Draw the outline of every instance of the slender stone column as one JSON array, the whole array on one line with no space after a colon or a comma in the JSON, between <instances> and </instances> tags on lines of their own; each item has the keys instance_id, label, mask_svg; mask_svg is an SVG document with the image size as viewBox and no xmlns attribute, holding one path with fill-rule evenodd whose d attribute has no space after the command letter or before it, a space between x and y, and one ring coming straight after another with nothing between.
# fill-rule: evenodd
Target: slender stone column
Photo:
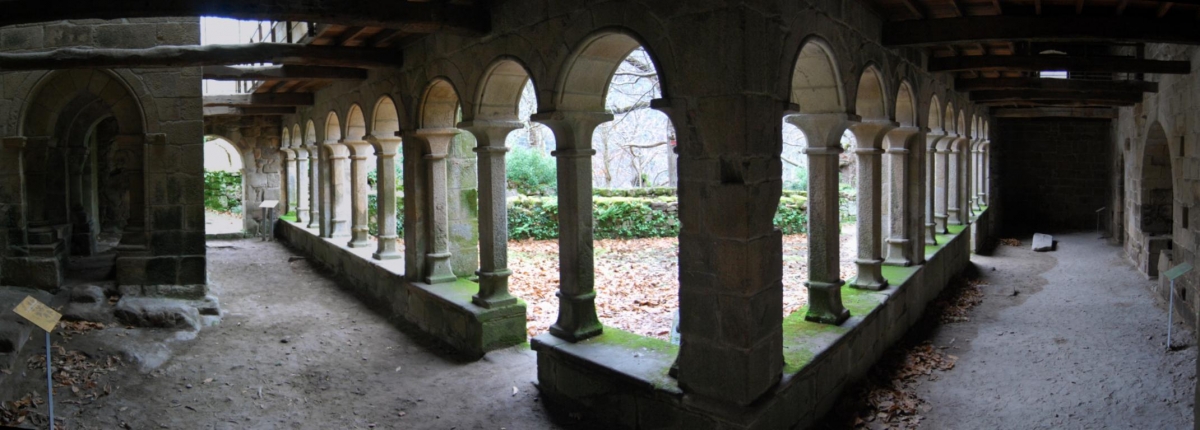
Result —
<instances>
[{"instance_id":1,"label":"slender stone column","mask_svg":"<svg viewBox=\"0 0 1200 430\"><path fill-rule=\"evenodd\" d=\"M928 158L926 154L927 129L918 128L918 134L910 138L907 148L909 148L907 189L909 211L904 215L909 217L908 228L910 243L910 254L913 265L925 264L925 248L929 240L927 236L931 231L927 224L931 213L926 212L928 190L927 181L927 172L930 168L927 164Z\"/></svg>"},{"instance_id":2,"label":"slender stone column","mask_svg":"<svg viewBox=\"0 0 1200 430\"><path fill-rule=\"evenodd\" d=\"M281 148L280 151L282 153L283 163L282 162L283 169L281 177L281 195L283 203L283 214L292 213L295 207L294 200L294 192L292 189L295 185L295 152L290 148Z\"/></svg>"},{"instance_id":3,"label":"slender stone column","mask_svg":"<svg viewBox=\"0 0 1200 430\"><path fill-rule=\"evenodd\" d=\"M323 190L321 173L325 159L324 150L314 143L309 145L310 160L309 177L309 183L310 187L309 200L310 215L307 228L323 230L321 220L323 216L322 212Z\"/></svg>"},{"instance_id":4,"label":"slender stone column","mask_svg":"<svg viewBox=\"0 0 1200 430\"><path fill-rule=\"evenodd\" d=\"M958 199L960 207L960 219L963 225L967 225L971 223L975 216L972 203L973 197L972 189L973 177L972 157L971 153L972 149L972 140L968 137L960 139L958 143L958 152L957 157L959 161L960 171L958 176L960 181L958 189L959 195Z\"/></svg>"},{"instance_id":5,"label":"slender stone column","mask_svg":"<svg viewBox=\"0 0 1200 430\"><path fill-rule=\"evenodd\" d=\"M921 131L917 128L903 127L892 131L886 134L887 153L890 158L890 181L892 185L890 203L890 235L887 239L888 251L884 264L896 266L909 266L913 264L910 228L914 214L911 195L916 189L911 187L910 174L912 167L909 162L911 158L907 143Z\"/></svg>"},{"instance_id":6,"label":"slender stone column","mask_svg":"<svg viewBox=\"0 0 1200 430\"><path fill-rule=\"evenodd\" d=\"M601 334L602 326L597 317L595 307L593 244L592 157L596 152L592 147L592 134L599 125L612 120L613 115L603 112L551 112L534 115L533 120L549 127L555 135L557 150L552 153L557 159L559 231L560 282L558 319L549 332L557 337L574 342Z\"/></svg>"},{"instance_id":7,"label":"slender stone column","mask_svg":"<svg viewBox=\"0 0 1200 430\"><path fill-rule=\"evenodd\" d=\"M983 198L986 204L990 205L990 198L991 194L990 185L991 164L990 151L990 141L985 141L982 151L983 151L983 194Z\"/></svg>"},{"instance_id":8,"label":"slender stone column","mask_svg":"<svg viewBox=\"0 0 1200 430\"><path fill-rule=\"evenodd\" d=\"M396 194L395 159L403 140L398 137L381 137L367 136L366 138L374 148L377 162L377 206L378 244L377 251L371 256L378 260L387 260L398 259L403 256L397 249L398 234L396 227L397 216L396 209Z\"/></svg>"},{"instance_id":9,"label":"slender stone column","mask_svg":"<svg viewBox=\"0 0 1200 430\"><path fill-rule=\"evenodd\" d=\"M925 154L925 168L926 178L924 183L925 197L925 222L924 227L925 245L938 245L936 235L942 230L938 229L937 202L940 190L937 186L937 142L944 138L943 135L928 133L926 137Z\"/></svg>"},{"instance_id":10,"label":"slender stone column","mask_svg":"<svg viewBox=\"0 0 1200 430\"><path fill-rule=\"evenodd\" d=\"M881 290L887 287L887 280L882 276L881 267L883 262L882 251L882 156L885 152L882 142L887 133L897 127L897 123L872 121L851 125L850 130L854 134L857 144L855 150L858 162L857 187L857 205L858 213L856 218L857 238L858 242L857 275L850 285L854 288L870 290Z\"/></svg>"},{"instance_id":11,"label":"slender stone column","mask_svg":"<svg viewBox=\"0 0 1200 430\"><path fill-rule=\"evenodd\" d=\"M478 155L480 266L476 273L479 278L479 292L471 299L476 305L486 308L493 308L515 304L518 300L508 293L508 279L513 272L507 268L507 249L508 235L507 228L506 166L505 157L508 149L505 145L506 137L514 130L522 128L522 123L515 121L475 121L460 124L459 127L468 131L476 138L477 146L474 150Z\"/></svg>"},{"instance_id":12,"label":"slender stone column","mask_svg":"<svg viewBox=\"0 0 1200 430\"><path fill-rule=\"evenodd\" d=\"M0 139L0 202L9 208L8 217L0 224L7 230L2 232L8 240L0 240L8 246L0 247L0 256L6 256L17 249L23 249L28 245L27 204L27 192L25 184L24 151L28 141L25 137L16 136Z\"/></svg>"},{"instance_id":13,"label":"slender stone column","mask_svg":"<svg viewBox=\"0 0 1200 430\"><path fill-rule=\"evenodd\" d=\"M308 178L310 174L308 149L301 147L293 148L296 152L295 168L296 174L296 194L295 198L296 202L296 222L302 225L310 219L309 210L309 183Z\"/></svg>"},{"instance_id":14,"label":"slender stone column","mask_svg":"<svg viewBox=\"0 0 1200 430\"><path fill-rule=\"evenodd\" d=\"M350 193L349 184L347 183L346 166L350 151L347 146L339 142L327 142L325 145L330 156L328 162L328 180L327 184L329 197L330 220L327 232L329 238L350 237L350 208L348 197Z\"/></svg>"},{"instance_id":15,"label":"slender stone column","mask_svg":"<svg viewBox=\"0 0 1200 430\"><path fill-rule=\"evenodd\" d=\"M808 114L788 116L785 121L798 127L806 137L809 146L805 150L809 163L808 177L809 189L808 211L809 243L809 278L805 283L808 288L810 309L804 318L809 321L837 325L849 318L850 314L842 303L841 288L844 283L840 278L839 209L838 181L839 165L838 155L842 153L841 137L852 119L847 114Z\"/></svg>"},{"instance_id":16,"label":"slender stone column","mask_svg":"<svg viewBox=\"0 0 1200 430\"><path fill-rule=\"evenodd\" d=\"M368 173L369 167L367 163L368 156L374 151L371 145L365 141L351 141L347 140L342 143L348 148L350 155L351 180L350 185L351 215L351 239L346 245L351 248L364 248L370 246L369 237L368 207Z\"/></svg>"},{"instance_id":17,"label":"slender stone column","mask_svg":"<svg viewBox=\"0 0 1200 430\"><path fill-rule=\"evenodd\" d=\"M413 134L425 143L427 152L424 157L428 166L429 178L430 201L429 205L430 233L429 249L426 255L427 261L426 282L430 284L447 283L456 281L450 262L451 254L449 247L449 233L447 157L454 138L460 131L453 128L427 128L418 130Z\"/></svg>"},{"instance_id":18,"label":"slender stone column","mask_svg":"<svg viewBox=\"0 0 1200 430\"><path fill-rule=\"evenodd\" d=\"M146 187L145 180L145 147L148 135L118 135L114 143L118 151L128 151L136 155L130 158L123 172L128 183L129 205L129 218L118 247L119 253L126 252L145 252L148 239L146 228L146 198L145 193Z\"/></svg>"},{"instance_id":19,"label":"slender stone column","mask_svg":"<svg viewBox=\"0 0 1200 430\"><path fill-rule=\"evenodd\" d=\"M982 212L986 204L984 192L985 181L984 166L985 162L983 149L984 141L980 140L977 144L975 149L976 167L976 176L975 199L978 210Z\"/></svg>"},{"instance_id":20,"label":"slender stone column","mask_svg":"<svg viewBox=\"0 0 1200 430\"><path fill-rule=\"evenodd\" d=\"M943 156L946 161L945 185L947 225L965 225L962 209L964 205L961 201L961 153L960 146L963 138L957 137L948 141Z\"/></svg>"},{"instance_id":21,"label":"slender stone column","mask_svg":"<svg viewBox=\"0 0 1200 430\"><path fill-rule=\"evenodd\" d=\"M935 220L937 224L935 230L940 234L949 234L948 226L950 222L950 215L951 178L952 172L950 168L950 151L949 147L956 137L946 136L938 141L936 151L937 172L936 189L936 209Z\"/></svg>"}]
</instances>

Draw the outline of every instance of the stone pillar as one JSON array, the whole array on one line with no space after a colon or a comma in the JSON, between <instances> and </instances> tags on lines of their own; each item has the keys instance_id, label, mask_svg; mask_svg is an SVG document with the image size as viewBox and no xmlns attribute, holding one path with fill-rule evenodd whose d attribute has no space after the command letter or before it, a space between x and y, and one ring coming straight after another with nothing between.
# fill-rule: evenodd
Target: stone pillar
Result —
<instances>
[{"instance_id":1,"label":"stone pillar","mask_svg":"<svg viewBox=\"0 0 1200 430\"><path fill-rule=\"evenodd\" d=\"M292 189L295 184L295 152L290 148L281 148L282 157L281 186L281 198L283 205L283 214L288 214L293 212L295 208L294 199L294 192Z\"/></svg>"},{"instance_id":2,"label":"stone pillar","mask_svg":"<svg viewBox=\"0 0 1200 430\"><path fill-rule=\"evenodd\" d=\"M854 288L870 290L882 290L888 285L887 280L882 276L881 267L883 262L882 251L882 154L886 151L882 148L885 135L897 127L897 123L870 121L851 125L850 130L854 134L857 144L854 151L858 161L857 188L857 206L858 212L856 220L858 247L858 256L855 262L857 267L857 275L850 285Z\"/></svg>"},{"instance_id":3,"label":"stone pillar","mask_svg":"<svg viewBox=\"0 0 1200 430\"><path fill-rule=\"evenodd\" d=\"M524 126L518 121L475 121L460 124L460 128L468 130L476 138L477 146L474 150L478 155L479 236L480 266L476 274L479 278L479 291L471 301L477 305L488 309L516 304L518 300L508 293L508 278L513 272L507 268L507 244L508 240L506 167L505 156L509 149L504 144L509 133Z\"/></svg>"},{"instance_id":4,"label":"stone pillar","mask_svg":"<svg viewBox=\"0 0 1200 430\"><path fill-rule=\"evenodd\" d=\"M452 255L449 249L448 181L446 158L453 140L459 131L453 128L428 128L417 130L414 135L426 144L426 152L424 156L429 174L428 178L430 201L429 205L430 233L429 249L426 253L427 267L425 282L431 284L455 282L457 279L453 272L450 261Z\"/></svg>"},{"instance_id":5,"label":"stone pillar","mask_svg":"<svg viewBox=\"0 0 1200 430\"><path fill-rule=\"evenodd\" d=\"M592 147L592 134L599 125L612 120L613 116L605 112L551 112L534 115L533 120L549 127L555 135L557 150L551 154L557 158L560 275L559 308L558 319L549 332L557 337L574 342L601 334L602 330L595 308L593 244L592 157L596 152Z\"/></svg>"},{"instance_id":6,"label":"stone pillar","mask_svg":"<svg viewBox=\"0 0 1200 430\"><path fill-rule=\"evenodd\" d=\"M975 178L974 197L976 209L982 213L985 205L984 194L983 190L984 184L984 173L983 168L984 164L983 149L984 142L981 140L976 143L974 150L975 164Z\"/></svg>"},{"instance_id":7,"label":"stone pillar","mask_svg":"<svg viewBox=\"0 0 1200 430\"><path fill-rule=\"evenodd\" d=\"M982 151L983 151L983 169L982 167L983 175L983 198L986 205L990 205L990 198L991 194L990 185L991 164L990 151L990 141L985 141Z\"/></svg>"},{"instance_id":8,"label":"stone pillar","mask_svg":"<svg viewBox=\"0 0 1200 430\"><path fill-rule=\"evenodd\" d=\"M11 248L24 249L28 243L27 236L28 232L26 215L27 195L25 184L24 157L24 152L27 142L26 137L6 137L0 140L0 194L0 203L9 208L5 218L0 219L0 224L5 230L0 237L0 256L8 256Z\"/></svg>"},{"instance_id":9,"label":"stone pillar","mask_svg":"<svg viewBox=\"0 0 1200 430\"><path fill-rule=\"evenodd\" d=\"M128 251L136 253L145 251L148 243L146 227L145 170L144 158L146 141L146 136L140 135L118 135L115 140L116 151L127 151L136 155L127 160L128 165L122 166L122 174L128 183L129 203L129 219L117 248L119 253Z\"/></svg>"},{"instance_id":10,"label":"stone pillar","mask_svg":"<svg viewBox=\"0 0 1200 430\"><path fill-rule=\"evenodd\" d=\"M329 156L327 190L330 214L329 226L326 237L333 238L350 237L350 207L348 199L350 192L350 188L347 182L346 170L350 152L347 146L339 142L327 142L325 145Z\"/></svg>"},{"instance_id":11,"label":"stone pillar","mask_svg":"<svg viewBox=\"0 0 1200 430\"><path fill-rule=\"evenodd\" d=\"M910 243L912 264L917 265L925 263L925 250L932 230L928 225L928 221L932 215L926 209L929 190L927 184L928 158L926 154L927 130L923 128L918 128L918 134L910 138L909 147L907 187L909 199L909 211L905 216L909 217L908 228Z\"/></svg>"},{"instance_id":12,"label":"stone pillar","mask_svg":"<svg viewBox=\"0 0 1200 430\"><path fill-rule=\"evenodd\" d=\"M344 141L343 144L348 148L350 155L351 180L350 185L351 215L351 240L346 245L351 248L364 248L369 246L368 197L369 192L368 177L369 166L367 162L368 156L372 154L374 150L367 141Z\"/></svg>"},{"instance_id":13,"label":"stone pillar","mask_svg":"<svg viewBox=\"0 0 1200 430\"><path fill-rule=\"evenodd\" d=\"M912 187L910 179L912 167L910 161L912 159L908 144L909 140L920 133L919 128L905 127L891 131L886 135L887 153L890 159L891 188L889 201L891 217L890 235L887 239L888 251L884 264L896 266L909 266L913 264L910 226L915 215L911 195L917 189Z\"/></svg>"},{"instance_id":14,"label":"stone pillar","mask_svg":"<svg viewBox=\"0 0 1200 430\"><path fill-rule=\"evenodd\" d=\"M972 202L973 198L972 188L973 178L972 157L971 153L972 149L972 140L968 137L960 139L958 143L958 157L960 169L960 174L958 175L960 182L958 189L959 191L960 219L963 225L967 225L971 223L975 215Z\"/></svg>"},{"instance_id":15,"label":"stone pillar","mask_svg":"<svg viewBox=\"0 0 1200 430\"><path fill-rule=\"evenodd\" d=\"M943 156L946 161L945 188L946 197L945 212L947 219L947 225L965 225L962 210L964 206L961 200L961 151L959 147L963 138L956 138L948 140Z\"/></svg>"},{"instance_id":16,"label":"stone pillar","mask_svg":"<svg viewBox=\"0 0 1200 430\"><path fill-rule=\"evenodd\" d=\"M808 208L809 252L808 258L809 278L805 283L808 288L809 310L805 320L837 325L849 318L850 312L842 305L841 288L844 283L840 278L839 255L839 199L838 186L839 164L838 156L843 152L840 140L852 118L845 114L806 114L788 116L785 121L801 129L809 145L805 150L809 164L808 174L809 192Z\"/></svg>"},{"instance_id":17,"label":"stone pillar","mask_svg":"<svg viewBox=\"0 0 1200 430\"><path fill-rule=\"evenodd\" d=\"M310 156L309 173L309 201L310 214L307 228L322 230L323 206L323 191L321 170L323 170L323 163L325 158L324 151L317 144L310 144L308 147Z\"/></svg>"},{"instance_id":18,"label":"stone pillar","mask_svg":"<svg viewBox=\"0 0 1200 430\"><path fill-rule=\"evenodd\" d=\"M295 170L296 186L295 184L296 216L296 222L303 226L310 219L309 210L309 183L308 178L310 174L308 148L298 147L293 149L296 151Z\"/></svg>"},{"instance_id":19,"label":"stone pillar","mask_svg":"<svg viewBox=\"0 0 1200 430\"><path fill-rule=\"evenodd\" d=\"M398 137L381 137L367 136L366 138L374 148L377 163L377 201L378 247L372 258L379 260L389 260L402 258L402 254L397 251L397 245L398 235L396 227L397 214L396 209L396 194L395 159L403 140Z\"/></svg>"},{"instance_id":20,"label":"stone pillar","mask_svg":"<svg viewBox=\"0 0 1200 430\"><path fill-rule=\"evenodd\" d=\"M937 142L935 159L937 163L936 172L936 198L935 229L938 234L949 234L948 226L950 222L949 216L950 212L951 180L952 172L950 168L950 146L955 138L947 135Z\"/></svg>"},{"instance_id":21,"label":"stone pillar","mask_svg":"<svg viewBox=\"0 0 1200 430\"><path fill-rule=\"evenodd\" d=\"M938 227L937 199L941 195L937 186L938 170L937 158L938 154L937 144L944 136L930 133L926 135L925 156L925 175L924 188L926 197L924 201L925 205L925 227L924 231L925 245L938 245L936 235L942 231Z\"/></svg>"}]
</instances>

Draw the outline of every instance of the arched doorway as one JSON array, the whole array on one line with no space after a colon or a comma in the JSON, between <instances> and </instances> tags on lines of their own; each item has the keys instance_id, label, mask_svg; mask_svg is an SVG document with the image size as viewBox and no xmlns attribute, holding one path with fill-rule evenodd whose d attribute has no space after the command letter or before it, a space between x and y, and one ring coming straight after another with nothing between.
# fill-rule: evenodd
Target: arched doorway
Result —
<instances>
[{"instance_id":1,"label":"arched doorway","mask_svg":"<svg viewBox=\"0 0 1200 430\"><path fill-rule=\"evenodd\" d=\"M1138 217L1136 224L1141 233L1141 257L1137 259L1139 268L1151 278L1157 277L1159 258L1162 252L1172 249L1172 233L1174 226L1174 216L1175 200L1173 184L1172 154L1166 133L1161 124L1156 122L1150 126L1142 156L1142 162L1139 207L1134 215Z\"/></svg>"},{"instance_id":2,"label":"arched doorway","mask_svg":"<svg viewBox=\"0 0 1200 430\"><path fill-rule=\"evenodd\" d=\"M230 140L217 136L205 136L204 152L204 170L205 190L204 194L205 216L205 235L240 235L245 232L244 183L244 162L240 151Z\"/></svg>"}]
</instances>

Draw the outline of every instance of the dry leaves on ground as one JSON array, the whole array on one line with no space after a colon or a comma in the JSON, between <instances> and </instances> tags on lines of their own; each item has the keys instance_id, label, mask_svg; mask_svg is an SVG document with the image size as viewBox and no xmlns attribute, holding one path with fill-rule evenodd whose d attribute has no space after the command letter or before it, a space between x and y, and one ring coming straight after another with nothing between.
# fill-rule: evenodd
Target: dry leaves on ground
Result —
<instances>
[{"instance_id":1,"label":"dry leaves on ground","mask_svg":"<svg viewBox=\"0 0 1200 430\"><path fill-rule=\"evenodd\" d=\"M999 240L1000 244L1008 246L1019 247L1022 245L1022 241L1018 239L1012 238L1004 238Z\"/></svg>"},{"instance_id":2,"label":"dry leaves on ground","mask_svg":"<svg viewBox=\"0 0 1200 430\"><path fill-rule=\"evenodd\" d=\"M641 335L668 340L678 306L678 238L652 238L647 239L616 239L596 240L594 247L594 265L597 313L603 324ZM558 313L559 266L557 241L514 241L509 243L511 277L509 287L512 294L527 302L527 331L531 337L544 332L554 323ZM806 304L807 292L803 282L807 276L807 238L804 234L783 237L783 255L784 317ZM841 237L841 272L843 279L849 279L855 271L854 259L857 249L852 233Z\"/></svg>"},{"instance_id":3,"label":"dry leaves on ground","mask_svg":"<svg viewBox=\"0 0 1200 430\"><path fill-rule=\"evenodd\" d=\"M34 393L30 393L19 400L0 403L0 425L11 426L17 426L27 423L36 424L42 426L46 426L46 414L36 411L38 405L43 405L46 401Z\"/></svg>"},{"instance_id":4,"label":"dry leaves on ground","mask_svg":"<svg viewBox=\"0 0 1200 430\"><path fill-rule=\"evenodd\" d=\"M968 311L982 302L984 294L981 287L987 284L977 279L954 278L951 283L933 303L934 314L938 316L938 322L942 324L970 321Z\"/></svg>"},{"instance_id":5,"label":"dry leaves on ground","mask_svg":"<svg viewBox=\"0 0 1200 430\"><path fill-rule=\"evenodd\" d=\"M52 355L53 365L53 378L56 388L66 388L78 399L94 400L112 393L113 387L103 383L103 376L115 371L124 364L119 357L111 355L103 357L92 357L80 351L68 351L60 346L55 346L56 351ZM45 370L45 354L30 357L27 363L29 370Z\"/></svg>"}]
</instances>

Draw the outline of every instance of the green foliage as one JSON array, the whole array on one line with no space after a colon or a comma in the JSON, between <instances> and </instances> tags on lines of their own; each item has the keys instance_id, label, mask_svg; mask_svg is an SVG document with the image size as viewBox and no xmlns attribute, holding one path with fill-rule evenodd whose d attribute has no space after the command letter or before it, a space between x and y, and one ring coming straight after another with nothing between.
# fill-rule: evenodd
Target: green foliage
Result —
<instances>
[{"instance_id":1,"label":"green foliage","mask_svg":"<svg viewBox=\"0 0 1200 430\"><path fill-rule=\"evenodd\" d=\"M599 239L618 238L622 239L679 236L680 224L676 210L677 199L673 196L659 197L615 197L595 196L593 202L594 238ZM527 239L548 240L558 238L558 206L556 197L539 197L521 196L508 201L509 237L515 240ZM807 218L806 209L807 195L794 192L780 199L780 207L775 217L775 224L786 234L805 233Z\"/></svg>"},{"instance_id":2,"label":"green foliage","mask_svg":"<svg viewBox=\"0 0 1200 430\"><path fill-rule=\"evenodd\" d=\"M595 188L592 195L604 197L672 197L676 195L676 189L672 187L651 187L647 188Z\"/></svg>"},{"instance_id":3,"label":"green foliage","mask_svg":"<svg viewBox=\"0 0 1200 430\"><path fill-rule=\"evenodd\" d=\"M507 178L510 188L517 190L522 195L545 195L552 194L555 190L557 181L555 161L541 150L521 147L514 147L507 158Z\"/></svg>"},{"instance_id":4,"label":"green foliage","mask_svg":"<svg viewBox=\"0 0 1200 430\"><path fill-rule=\"evenodd\" d=\"M378 197L375 193L368 195L368 222L369 234L375 236L379 236L378 213ZM397 192L396 203L396 225L397 235L403 237L404 231L404 227L403 223L404 217L404 204L401 192Z\"/></svg>"},{"instance_id":5,"label":"green foliage","mask_svg":"<svg viewBox=\"0 0 1200 430\"><path fill-rule=\"evenodd\" d=\"M807 214L806 209L807 195L798 193L793 195L781 197L779 207L774 218L774 225L778 228L785 234L797 234L807 232Z\"/></svg>"},{"instance_id":6,"label":"green foliage","mask_svg":"<svg viewBox=\"0 0 1200 430\"><path fill-rule=\"evenodd\" d=\"M210 171L206 170L204 175L205 191L204 203L206 208L214 211L240 213L242 212L242 175L236 172Z\"/></svg>"},{"instance_id":7,"label":"green foliage","mask_svg":"<svg viewBox=\"0 0 1200 430\"><path fill-rule=\"evenodd\" d=\"M788 183L789 188L801 191L808 191L808 171L807 167L801 166L796 169L796 176L793 182Z\"/></svg>"}]
</instances>

